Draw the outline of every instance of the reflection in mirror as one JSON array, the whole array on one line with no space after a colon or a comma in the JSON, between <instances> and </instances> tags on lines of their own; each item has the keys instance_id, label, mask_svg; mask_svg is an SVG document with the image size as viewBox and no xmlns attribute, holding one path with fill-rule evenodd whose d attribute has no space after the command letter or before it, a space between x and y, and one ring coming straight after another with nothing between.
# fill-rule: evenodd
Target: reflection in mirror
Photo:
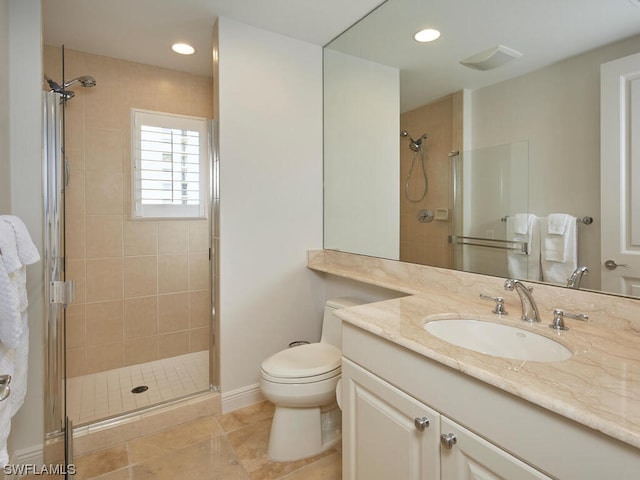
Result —
<instances>
[{"instance_id":1,"label":"reflection in mirror","mask_svg":"<svg viewBox=\"0 0 640 480\"><path fill-rule=\"evenodd\" d=\"M566 286L571 274L583 265L589 272L580 278L582 288L634 295L640 282L604 282L610 273L601 254L607 246L601 202L608 193L601 183L600 66L640 52L640 8L627 0L608 0L553 2L513 2L509 0L432 0L389 0L324 48L325 114L325 248L504 277L512 276ZM466 68L460 61L502 44L523 55L487 71ZM442 31L441 38L427 45L414 42L413 34L428 25ZM526 242L527 253L495 246L518 248ZM630 244L628 250L640 253L640 246ZM410 147L425 134L419 149ZM625 268L627 277L640 274ZM577 221L586 217L594 220L589 224Z\"/></svg>"}]
</instances>

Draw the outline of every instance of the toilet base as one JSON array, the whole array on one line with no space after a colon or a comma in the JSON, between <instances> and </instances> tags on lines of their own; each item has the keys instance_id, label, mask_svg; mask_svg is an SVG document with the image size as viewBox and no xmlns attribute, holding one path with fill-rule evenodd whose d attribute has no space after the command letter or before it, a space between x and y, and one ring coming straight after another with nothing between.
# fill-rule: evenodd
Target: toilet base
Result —
<instances>
[{"instance_id":1,"label":"toilet base","mask_svg":"<svg viewBox=\"0 0 640 480\"><path fill-rule=\"evenodd\" d=\"M276 407L272 422L267 454L272 460L282 462L299 460L316 455L335 446L341 438L341 412L334 403L329 409L311 408Z\"/></svg>"}]
</instances>

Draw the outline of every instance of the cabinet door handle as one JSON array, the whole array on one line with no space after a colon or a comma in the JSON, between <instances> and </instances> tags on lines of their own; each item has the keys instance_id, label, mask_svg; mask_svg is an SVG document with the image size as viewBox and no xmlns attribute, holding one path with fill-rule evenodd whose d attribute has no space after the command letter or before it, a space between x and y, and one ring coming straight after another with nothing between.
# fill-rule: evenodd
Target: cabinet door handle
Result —
<instances>
[{"instance_id":1,"label":"cabinet door handle","mask_svg":"<svg viewBox=\"0 0 640 480\"><path fill-rule=\"evenodd\" d=\"M446 434L441 434L440 438L441 442L441 445L445 448L450 449L457 443L457 439L455 435L456 434L450 433Z\"/></svg>"},{"instance_id":2,"label":"cabinet door handle","mask_svg":"<svg viewBox=\"0 0 640 480\"><path fill-rule=\"evenodd\" d=\"M415 426L418 431L424 431L426 427L430 426L430 421L427 417L424 417L420 418L415 418L414 423Z\"/></svg>"}]
</instances>

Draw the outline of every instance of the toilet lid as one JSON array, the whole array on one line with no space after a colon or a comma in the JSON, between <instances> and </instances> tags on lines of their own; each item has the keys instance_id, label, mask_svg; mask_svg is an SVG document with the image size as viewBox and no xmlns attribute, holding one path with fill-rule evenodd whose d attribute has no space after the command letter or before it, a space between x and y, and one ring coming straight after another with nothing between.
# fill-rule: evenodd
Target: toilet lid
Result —
<instances>
[{"instance_id":1,"label":"toilet lid","mask_svg":"<svg viewBox=\"0 0 640 480\"><path fill-rule=\"evenodd\" d=\"M262 370L272 377L291 378L310 377L324 374L341 366L341 351L332 345L324 343L313 343L294 347L281 351L264 360L262 364Z\"/></svg>"}]
</instances>

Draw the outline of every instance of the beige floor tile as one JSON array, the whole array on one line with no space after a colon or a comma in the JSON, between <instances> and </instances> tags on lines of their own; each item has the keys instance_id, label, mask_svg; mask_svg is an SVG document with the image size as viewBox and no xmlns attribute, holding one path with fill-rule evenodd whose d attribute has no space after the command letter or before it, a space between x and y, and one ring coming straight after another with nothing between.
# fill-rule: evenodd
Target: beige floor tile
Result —
<instances>
[{"instance_id":1,"label":"beige floor tile","mask_svg":"<svg viewBox=\"0 0 640 480\"><path fill-rule=\"evenodd\" d=\"M222 431L214 417L207 417L181 425L165 431L133 440L129 442L129 461L133 464L141 462L159 456L171 456L173 451L177 450L212 439L222 434Z\"/></svg>"},{"instance_id":2,"label":"beige floor tile","mask_svg":"<svg viewBox=\"0 0 640 480\"><path fill-rule=\"evenodd\" d=\"M274 411L274 405L268 401L264 401L231 412L218 417L218 421L225 432L228 433L262 421L273 417Z\"/></svg>"},{"instance_id":3,"label":"beige floor tile","mask_svg":"<svg viewBox=\"0 0 640 480\"><path fill-rule=\"evenodd\" d=\"M282 478L282 480L342 480L342 458L341 453L337 452L336 453L321 459L290 474Z\"/></svg>"},{"instance_id":4,"label":"beige floor tile","mask_svg":"<svg viewBox=\"0 0 640 480\"><path fill-rule=\"evenodd\" d=\"M119 445L94 452L90 454L80 457L74 459L74 463L76 467L77 472L74 478L76 480L84 480L92 478L124 468L128 465L128 459L126 445Z\"/></svg>"},{"instance_id":5,"label":"beige floor tile","mask_svg":"<svg viewBox=\"0 0 640 480\"><path fill-rule=\"evenodd\" d=\"M145 480L149 479L158 480L192 479L203 480L250 480L237 460L233 450L222 435L214 438L173 452L169 455L155 458L148 462L139 463L131 467L131 480Z\"/></svg>"},{"instance_id":6,"label":"beige floor tile","mask_svg":"<svg viewBox=\"0 0 640 480\"><path fill-rule=\"evenodd\" d=\"M268 457L267 450L271 419L267 419L250 426L232 432L227 435L229 442L234 449L240 462L252 480L273 480L278 479L336 451L330 450L314 457L293 462L275 462Z\"/></svg>"}]
</instances>

